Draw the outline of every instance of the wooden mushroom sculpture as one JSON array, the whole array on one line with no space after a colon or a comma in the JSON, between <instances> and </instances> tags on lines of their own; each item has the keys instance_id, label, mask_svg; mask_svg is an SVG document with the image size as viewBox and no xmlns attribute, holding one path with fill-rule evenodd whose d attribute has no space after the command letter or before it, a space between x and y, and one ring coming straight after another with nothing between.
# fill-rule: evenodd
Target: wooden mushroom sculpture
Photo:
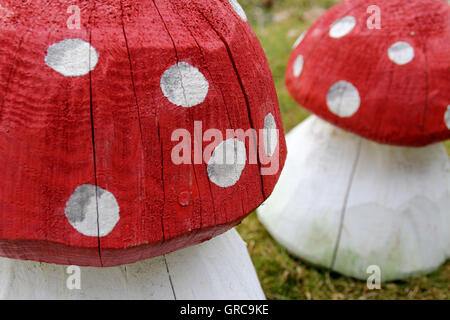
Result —
<instances>
[{"instance_id":1,"label":"wooden mushroom sculpture","mask_svg":"<svg viewBox=\"0 0 450 320\"><path fill-rule=\"evenodd\" d=\"M327 267L346 275L362 279L368 279L367 268L373 265L380 267L382 280L401 279L417 273L426 273L439 267L450 255L450 172L448 155L440 141L450 138L450 10L447 3L439 0L381 1L352 0L333 7L320 18L297 43L287 67L286 86L296 101L315 114L291 131L287 137L289 154L284 170L272 195L258 211L259 218L274 238L294 254L312 263ZM369 29L366 22L369 16L366 12L369 5L377 5L381 14L381 29Z\"/></svg>"},{"instance_id":2,"label":"wooden mushroom sculpture","mask_svg":"<svg viewBox=\"0 0 450 320\"><path fill-rule=\"evenodd\" d=\"M68 28L67 3L37 0L24 5L12 0L4 0L1 5L9 13L0 20L0 179L0 257L58 264L97 267L114 267L164 255L208 240L231 229L265 200L274 188L285 159L286 151L277 98L269 67L262 49L237 1L167 0L142 1L132 0L73 1L79 12L79 28ZM193 250L167 262L169 274L174 267L182 278L183 265L212 281L203 290L176 287L196 293L194 298L231 297L237 288L234 271L250 274L249 281L242 283L241 296L250 298L262 295L251 262L239 236L234 232ZM47 273L53 268L18 261L2 260L0 268ZM261 148L271 155L257 154L253 135L228 135L230 130L260 132L272 145ZM155 270L147 263L126 269L143 273L140 279L150 279L152 272L162 272L157 258ZM43 298L62 294L52 291L59 283L42 292ZM278 161L278 170L261 174L274 160ZM37 281L27 281L29 289L41 287ZM220 286L221 296L210 293L214 286ZM19 285L13 282L8 290L14 293ZM103 272L92 268L85 272L95 274ZM57 279L43 274L39 279ZM118 290L113 282L108 290ZM222 259L210 260L223 253Z\"/></svg>"}]
</instances>

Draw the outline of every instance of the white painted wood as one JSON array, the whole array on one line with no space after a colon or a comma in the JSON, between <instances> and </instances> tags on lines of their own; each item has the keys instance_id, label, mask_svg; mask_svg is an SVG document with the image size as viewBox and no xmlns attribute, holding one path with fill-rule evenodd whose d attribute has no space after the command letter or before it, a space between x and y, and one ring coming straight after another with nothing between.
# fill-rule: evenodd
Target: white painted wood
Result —
<instances>
[{"instance_id":1,"label":"white painted wood","mask_svg":"<svg viewBox=\"0 0 450 320\"><path fill-rule=\"evenodd\" d=\"M66 283L69 276L66 272L67 266L0 258L0 299L175 299L212 299L265 299L245 244L234 229L203 244L181 250L167 255L124 266L109 268L103 268L81 267L81 290L68 290Z\"/></svg>"},{"instance_id":2,"label":"white painted wood","mask_svg":"<svg viewBox=\"0 0 450 320\"><path fill-rule=\"evenodd\" d=\"M370 265L380 265L383 279L401 279L417 273L427 273L433 271L446 260L450 241L450 187L450 173L448 156L442 143L420 148L392 147L364 140L349 195L343 223L342 234L334 266L337 271L360 278L367 278L366 268Z\"/></svg>"},{"instance_id":3,"label":"white painted wood","mask_svg":"<svg viewBox=\"0 0 450 320\"><path fill-rule=\"evenodd\" d=\"M287 135L288 157L282 176L272 195L258 211L259 218L275 239L295 255L315 264L331 268L343 274L361 279L367 279L367 266L378 265L381 269L383 281L405 278L414 274L430 272L440 266L450 255L450 172L449 159L442 143L420 148L397 147L378 144L338 129L313 115Z\"/></svg>"},{"instance_id":4,"label":"white painted wood","mask_svg":"<svg viewBox=\"0 0 450 320\"><path fill-rule=\"evenodd\" d=\"M0 299L124 299L172 299L173 295L163 256L130 265L111 268L101 268L81 267L81 290L69 290L65 284L69 276L66 272L67 266L29 261L14 260L1 258L0 263Z\"/></svg>"},{"instance_id":5,"label":"white painted wood","mask_svg":"<svg viewBox=\"0 0 450 320\"><path fill-rule=\"evenodd\" d=\"M265 298L249 255L247 251L247 245L240 237L236 231L233 230L219 237L216 241L212 240L199 245L175 252L167 256L167 260L174 289L177 299L181 300L188 299L241 300L241 299L260 300Z\"/></svg>"},{"instance_id":6,"label":"white painted wood","mask_svg":"<svg viewBox=\"0 0 450 320\"><path fill-rule=\"evenodd\" d=\"M259 219L266 227L275 239L295 255L302 257L314 264L325 266L330 266L338 235L341 212L341 206L344 200L354 161L358 147L358 140L355 136L345 140L343 133L330 125L322 125L322 121L315 117L310 117L305 122L293 129L287 136L288 156L281 176L272 194L258 210ZM348 156L349 161L335 161ZM329 183L335 180L339 183Z\"/></svg>"}]
</instances>

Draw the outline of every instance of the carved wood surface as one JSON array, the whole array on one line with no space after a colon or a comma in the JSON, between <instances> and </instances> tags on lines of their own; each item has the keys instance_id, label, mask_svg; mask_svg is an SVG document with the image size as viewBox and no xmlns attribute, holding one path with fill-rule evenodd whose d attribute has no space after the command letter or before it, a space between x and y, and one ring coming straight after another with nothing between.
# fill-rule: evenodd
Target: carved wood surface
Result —
<instances>
[{"instance_id":1,"label":"carved wood surface","mask_svg":"<svg viewBox=\"0 0 450 320\"><path fill-rule=\"evenodd\" d=\"M288 63L286 75L286 85L293 98L304 107L332 124L371 140L387 144L407 146L421 146L445 140L450 138L450 58L450 7L444 0L426 0L408 1L396 0L382 1L350 0L335 6L322 15L296 44ZM374 25L374 13L379 15L379 26ZM377 6L376 12L367 9Z\"/></svg>"},{"instance_id":2,"label":"carved wood surface","mask_svg":"<svg viewBox=\"0 0 450 320\"><path fill-rule=\"evenodd\" d=\"M81 267L79 271L74 269L67 269L67 266L0 258L0 299L110 299L193 300L197 299L208 300L261 300L265 299L255 271L247 251L246 245L235 230L231 230L209 241L162 256L123 266L107 268Z\"/></svg>"},{"instance_id":3,"label":"carved wood surface","mask_svg":"<svg viewBox=\"0 0 450 320\"><path fill-rule=\"evenodd\" d=\"M314 264L326 267L346 275L366 280L368 267L374 265L380 267L382 280L402 279L414 275L433 271L450 257L450 162L444 146L440 143L418 148L389 146L376 143L340 129L312 115L286 135L289 154L279 182L271 196L258 210L258 217L273 237L292 253Z\"/></svg>"},{"instance_id":4,"label":"carved wood surface","mask_svg":"<svg viewBox=\"0 0 450 320\"><path fill-rule=\"evenodd\" d=\"M36 0L24 5L14 0L4 0L1 5L9 11L0 20L0 179L0 256L86 266L114 266L154 257L204 241L222 233L236 225L269 196L279 176L286 154L279 108L271 74L263 51L243 13L234 1L168 0L140 1L131 0L73 1L80 9L81 27L73 30L67 27L67 3L54 0ZM171 142L173 130L185 129L194 137L194 121L201 121L204 130L214 128L225 134L227 129L265 130L265 119L271 115L280 133L275 155L279 157L279 170L271 175L260 175L261 161L246 163L241 172L233 166L221 171L208 168L208 163L175 165L171 158L172 149L178 142ZM200 153L210 145L210 141L200 141ZM250 157L250 141L245 139L246 157Z\"/></svg>"}]
</instances>

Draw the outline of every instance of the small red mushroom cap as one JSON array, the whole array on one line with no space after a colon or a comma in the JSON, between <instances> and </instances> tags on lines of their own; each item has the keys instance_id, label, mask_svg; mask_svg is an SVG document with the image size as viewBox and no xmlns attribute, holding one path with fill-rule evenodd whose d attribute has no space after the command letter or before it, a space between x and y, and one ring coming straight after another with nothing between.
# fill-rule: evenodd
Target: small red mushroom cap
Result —
<instances>
[{"instance_id":1,"label":"small red mushroom cap","mask_svg":"<svg viewBox=\"0 0 450 320\"><path fill-rule=\"evenodd\" d=\"M283 167L286 151L278 102L269 67L263 51L248 22L245 13L236 0L153 0L101 0L68 4L63 1L34 0L26 5L14 0L3 0L0 23L0 229L0 256L65 264L100 266L115 266L157 256L195 244L221 234L236 225L270 195ZM255 146L250 129L262 136L257 143L266 153L264 160ZM262 175L261 171L270 165L266 159L278 164L271 174ZM210 128L221 134L219 142L216 134L206 135ZM237 130L233 136L228 136L228 130ZM187 160L180 163L174 156ZM176 149L183 142L183 149Z\"/></svg>"},{"instance_id":2,"label":"small red mushroom cap","mask_svg":"<svg viewBox=\"0 0 450 320\"><path fill-rule=\"evenodd\" d=\"M450 138L450 7L444 0L422 0L408 1L398 0L382 1L350 0L336 6L324 13L308 31L297 40L287 67L286 84L290 93L298 103L317 115L335 125L369 139L382 143L407 146L422 146Z\"/></svg>"}]
</instances>

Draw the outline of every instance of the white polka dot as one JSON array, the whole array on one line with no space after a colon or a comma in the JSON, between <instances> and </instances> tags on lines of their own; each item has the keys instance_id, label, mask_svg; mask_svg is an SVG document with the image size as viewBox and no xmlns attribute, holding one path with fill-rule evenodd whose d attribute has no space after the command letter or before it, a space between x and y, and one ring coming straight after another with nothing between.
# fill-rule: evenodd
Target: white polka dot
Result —
<instances>
[{"instance_id":1,"label":"white polka dot","mask_svg":"<svg viewBox=\"0 0 450 320\"><path fill-rule=\"evenodd\" d=\"M335 114L341 117L349 117L353 115L359 109L360 103L360 96L358 91L351 83L342 80L335 83L329 90L327 96L327 104L330 111Z\"/></svg>"},{"instance_id":2,"label":"white polka dot","mask_svg":"<svg viewBox=\"0 0 450 320\"><path fill-rule=\"evenodd\" d=\"M449 130L450 130L450 104L447 108L447 111L445 112L444 119L446 125Z\"/></svg>"},{"instance_id":3,"label":"white polka dot","mask_svg":"<svg viewBox=\"0 0 450 320\"><path fill-rule=\"evenodd\" d=\"M352 31L352 30L356 25L356 19L352 16L347 16L334 22L331 26L329 32L329 36L333 38L340 38L346 35Z\"/></svg>"},{"instance_id":4,"label":"white polka dot","mask_svg":"<svg viewBox=\"0 0 450 320\"><path fill-rule=\"evenodd\" d=\"M264 124L264 129L263 134L265 151L268 156L273 156L278 144L278 132L276 123L274 118L272 114L270 113L265 117Z\"/></svg>"},{"instance_id":5,"label":"white polka dot","mask_svg":"<svg viewBox=\"0 0 450 320\"><path fill-rule=\"evenodd\" d=\"M241 6L238 2L237 0L229 0L230 5L231 5L235 12L239 15L242 20L246 22L248 20L245 12Z\"/></svg>"},{"instance_id":6,"label":"white polka dot","mask_svg":"<svg viewBox=\"0 0 450 320\"><path fill-rule=\"evenodd\" d=\"M302 33L295 42L293 46L293 48L295 48L301 43L304 38L306 34L306 31Z\"/></svg>"},{"instance_id":7,"label":"white polka dot","mask_svg":"<svg viewBox=\"0 0 450 320\"><path fill-rule=\"evenodd\" d=\"M233 138L222 142L216 147L208 164L207 171L210 180L215 184L220 187L226 188L232 186L238 182L245 167L247 158L245 144L237 139Z\"/></svg>"},{"instance_id":8,"label":"white polka dot","mask_svg":"<svg viewBox=\"0 0 450 320\"><path fill-rule=\"evenodd\" d=\"M48 47L45 62L47 66L66 77L73 77L85 75L92 71L97 65L99 56L95 49L87 42L81 39L67 39L54 44Z\"/></svg>"},{"instance_id":9,"label":"white polka dot","mask_svg":"<svg viewBox=\"0 0 450 320\"><path fill-rule=\"evenodd\" d=\"M192 107L201 104L205 99L208 93L209 87L209 83L201 72L196 68L185 62L181 62L174 65L165 71L160 82L161 89L166 98L172 103L178 106L185 107Z\"/></svg>"},{"instance_id":10,"label":"white polka dot","mask_svg":"<svg viewBox=\"0 0 450 320\"><path fill-rule=\"evenodd\" d=\"M403 65L408 63L413 60L415 54L414 53L414 49L409 43L401 41L393 44L388 50L388 55L390 59L390 60L399 65Z\"/></svg>"},{"instance_id":11,"label":"white polka dot","mask_svg":"<svg viewBox=\"0 0 450 320\"><path fill-rule=\"evenodd\" d=\"M299 77L303 69L304 61L304 60L302 55L299 55L294 62L293 67L293 73L294 77Z\"/></svg>"},{"instance_id":12,"label":"white polka dot","mask_svg":"<svg viewBox=\"0 0 450 320\"><path fill-rule=\"evenodd\" d=\"M119 206L113 194L99 187L92 185L86 184L77 187L66 204L65 213L67 218L72 226L79 232L86 236L93 237L104 237L110 233L120 219L119 212L120 211Z\"/></svg>"}]
</instances>

